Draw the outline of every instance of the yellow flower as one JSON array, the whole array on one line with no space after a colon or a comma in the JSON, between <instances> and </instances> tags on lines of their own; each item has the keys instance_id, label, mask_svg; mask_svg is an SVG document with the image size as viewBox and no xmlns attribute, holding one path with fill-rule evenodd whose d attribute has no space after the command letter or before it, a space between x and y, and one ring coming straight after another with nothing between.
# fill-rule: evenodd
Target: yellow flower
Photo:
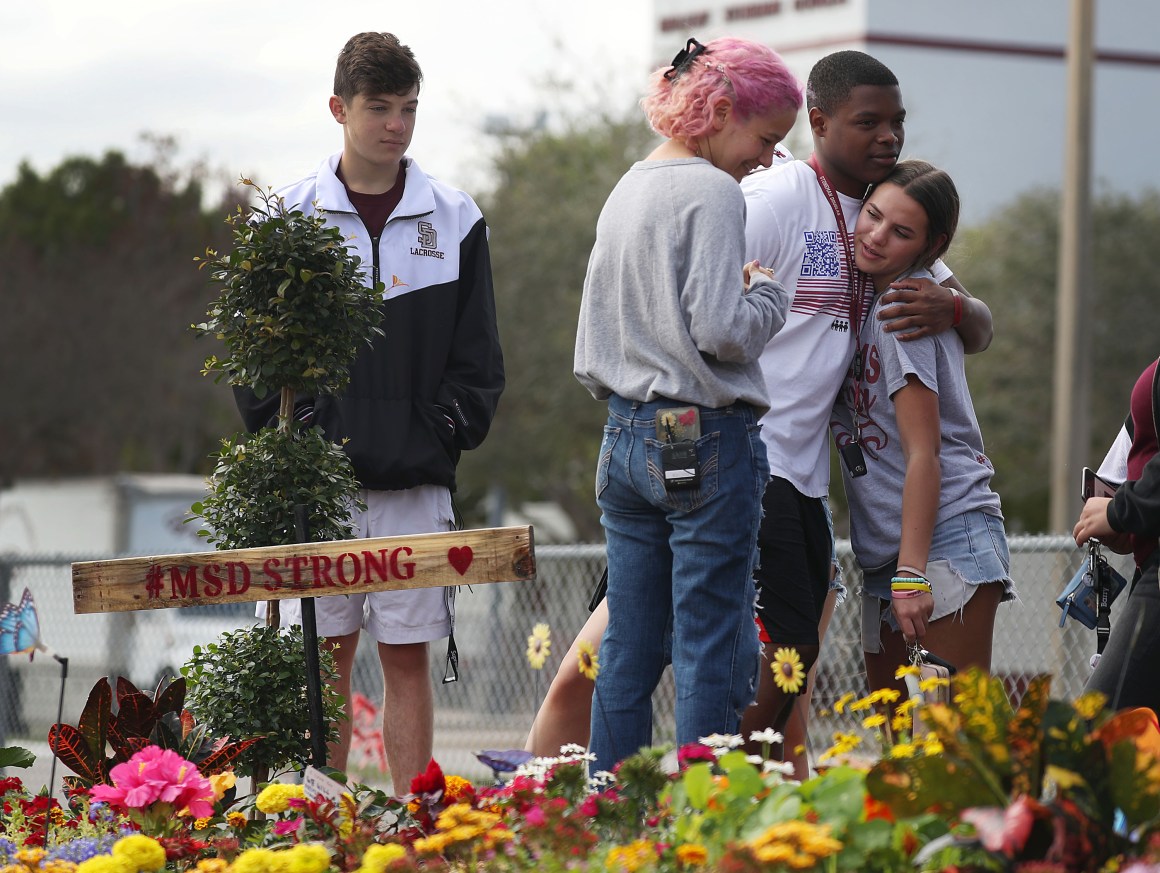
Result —
<instances>
[{"instance_id":1,"label":"yellow flower","mask_svg":"<svg viewBox=\"0 0 1160 873\"><path fill-rule=\"evenodd\" d=\"M527 639L528 644L526 654L528 660L531 667L538 670L542 668L550 652L551 643L549 626L545 623L539 623L534 626L532 633Z\"/></svg>"},{"instance_id":2,"label":"yellow flower","mask_svg":"<svg viewBox=\"0 0 1160 873\"><path fill-rule=\"evenodd\" d=\"M895 734L899 734L909 731L912 727L912 718L909 712L899 709L892 720L891 725L892 730Z\"/></svg>"},{"instance_id":3,"label":"yellow flower","mask_svg":"<svg viewBox=\"0 0 1160 873\"><path fill-rule=\"evenodd\" d=\"M233 873L268 873L281 868L281 859L277 858L277 853L272 850L263 848L251 848L241 853L234 861L232 867Z\"/></svg>"},{"instance_id":4,"label":"yellow flower","mask_svg":"<svg viewBox=\"0 0 1160 873\"><path fill-rule=\"evenodd\" d=\"M445 789L443 799L447 803L457 803L463 798L465 794L473 789L472 783L468 780L458 775L450 774L445 776Z\"/></svg>"},{"instance_id":5,"label":"yellow flower","mask_svg":"<svg viewBox=\"0 0 1160 873\"><path fill-rule=\"evenodd\" d=\"M233 811L226 814L226 819L228 824L232 827L239 829L243 828L248 824L248 820L244 813Z\"/></svg>"},{"instance_id":6,"label":"yellow flower","mask_svg":"<svg viewBox=\"0 0 1160 873\"><path fill-rule=\"evenodd\" d=\"M1102 710L1106 701L1106 697L1101 692L1088 692L1077 698L1074 703L1074 707L1077 714L1089 721L1095 718Z\"/></svg>"},{"instance_id":7,"label":"yellow flower","mask_svg":"<svg viewBox=\"0 0 1160 873\"><path fill-rule=\"evenodd\" d=\"M886 723L886 716L881 713L875 713L863 719L862 723L863 727L869 729L882 726Z\"/></svg>"},{"instance_id":8,"label":"yellow flower","mask_svg":"<svg viewBox=\"0 0 1160 873\"><path fill-rule=\"evenodd\" d=\"M42 848L24 848L17 851L16 856L16 860L28 867L32 868L36 868L46 856L47 852Z\"/></svg>"},{"instance_id":9,"label":"yellow flower","mask_svg":"<svg viewBox=\"0 0 1160 873\"><path fill-rule=\"evenodd\" d=\"M834 745L822 753L819 759L819 763L824 762L834 757L839 757L848 753L861 744L862 740L859 736L852 734L844 734L837 731L834 735Z\"/></svg>"},{"instance_id":10,"label":"yellow flower","mask_svg":"<svg viewBox=\"0 0 1160 873\"><path fill-rule=\"evenodd\" d=\"M771 666L775 683L779 689L788 694L797 694L801 689L805 679L805 672L799 655L794 648L781 647L775 651Z\"/></svg>"},{"instance_id":11,"label":"yellow flower","mask_svg":"<svg viewBox=\"0 0 1160 873\"><path fill-rule=\"evenodd\" d=\"M859 699L850 704L849 708L851 712L857 712L870 709L874 704L874 702L870 696Z\"/></svg>"},{"instance_id":12,"label":"yellow flower","mask_svg":"<svg viewBox=\"0 0 1160 873\"><path fill-rule=\"evenodd\" d=\"M638 839L627 845L614 847L609 853L606 859L606 869L620 873L633 873L656 859L656 852L651 842L643 839Z\"/></svg>"},{"instance_id":13,"label":"yellow flower","mask_svg":"<svg viewBox=\"0 0 1160 873\"><path fill-rule=\"evenodd\" d=\"M166 862L166 851L155 839L142 834L133 834L124 837L117 841L112 850L113 857L120 859L137 871L156 871L164 867Z\"/></svg>"},{"instance_id":14,"label":"yellow flower","mask_svg":"<svg viewBox=\"0 0 1160 873\"><path fill-rule=\"evenodd\" d=\"M892 703L897 701L901 695L897 688L883 688L875 691L870 694L869 699L874 703Z\"/></svg>"},{"instance_id":15,"label":"yellow flower","mask_svg":"<svg viewBox=\"0 0 1160 873\"><path fill-rule=\"evenodd\" d=\"M78 864L76 869L77 873L137 873L136 868L122 858L118 858L112 855L103 854L97 855Z\"/></svg>"},{"instance_id":16,"label":"yellow flower","mask_svg":"<svg viewBox=\"0 0 1160 873\"><path fill-rule=\"evenodd\" d=\"M847 705L854 700L855 696L854 692L847 692L840 697L834 704L834 712L840 714L842 713Z\"/></svg>"},{"instance_id":17,"label":"yellow flower","mask_svg":"<svg viewBox=\"0 0 1160 873\"><path fill-rule=\"evenodd\" d=\"M41 873L75 873L77 865L76 863L59 859L52 859L43 862L40 868ZM12 870L21 873L26 873L20 868L13 867Z\"/></svg>"},{"instance_id":18,"label":"yellow flower","mask_svg":"<svg viewBox=\"0 0 1160 873\"><path fill-rule=\"evenodd\" d=\"M229 862L222 858L206 858L199 861L194 869L200 873L224 873L229 867Z\"/></svg>"},{"instance_id":19,"label":"yellow flower","mask_svg":"<svg viewBox=\"0 0 1160 873\"><path fill-rule=\"evenodd\" d=\"M895 673L895 679L901 679L908 675L918 677L921 671L918 666L911 664L899 666Z\"/></svg>"},{"instance_id":20,"label":"yellow flower","mask_svg":"<svg viewBox=\"0 0 1160 873\"><path fill-rule=\"evenodd\" d=\"M262 790L255 801L255 805L259 811L268 814L284 813L289 807L289 799L304 799L304 787L300 784L292 784L272 783Z\"/></svg>"},{"instance_id":21,"label":"yellow flower","mask_svg":"<svg viewBox=\"0 0 1160 873\"><path fill-rule=\"evenodd\" d=\"M916 746L911 743L895 743L890 750L890 757L897 759L914 757L916 750Z\"/></svg>"},{"instance_id":22,"label":"yellow flower","mask_svg":"<svg viewBox=\"0 0 1160 873\"><path fill-rule=\"evenodd\" d=\"M194 819L193 826L194 830L204 830L208 828L212 820L211 816Z\"/></svg>"},{"instance_id":23,"label":"yellow flower","mask_svg":"<svg viewBox=\"0 0 1160 873\"><path fill-rule=\"evenodd\" d=\"M232 769L217 774L211 775L206 777L210 783L214 793L215 801L221 800L227 791L236 785L236 777Z\"/></svg>"},{"instance_id":24,"label":"yellow flower","mask_svg":"<svg viewBox=\"0 0 1160 873\"><path fill-rule=\"evenodd\" d=\"M289 873L322 873L329 869L331 860L330 853L326 846L319 843L305 843L293 846L286 853L286 865L285 870Z\"/></svg>"},{"instance_id":25,"label":"yellow flower","mask_svg":"<svg viewBox=\"0 0 1160 873\"><path fill-rule=\"evenodd\" d=\"M754 850L754 856L760 861L767 864L775 864L787 862L796 855L796 850L790 845L783 843L776 843L759 847Z\"/></svg>"},{"instance_id":26,"label":"yellow flower","mask_svg":"<svg viewBox=\"0 0 1160 873\"><path fill-rule=\"evenodd\" d=\"M588 679L593 680L597 677L599 670L599 663L595 649L591 641L582 638L578 643L578 661L579 671Z\"/></svg>"},{"instance_id":27,"label":"yellow flower","mask_svg":"<svg viewBox=\"0 0 1160 873\"><path fill-rule=\"evenodd\" d=\"M920 681L919 686L920 690L924 693L928 693L940 687L948 687L950 684L950 679L932 676ZM979 725L986 726L993 724L988 714L977 719Z\"/></svg>"},{"instance_id":28,"label":"yellow flower","mask_svg":"<svg viewBox=\"0 0 1160 873\"><path fill-rule=\"evenodd\" d=\"M708 853L705 847L699 844L691 843L686 843L677 847L676 854L679 863L683 865L692 866L701 866L705 864L708 858Z\"/></svg>"},{"instance_id":29,"label":"yellow flower","mask_svg":"<svg viewBox=\"0 0 1160 873\"><path fill-rule=\"evenodd\" d=\"M441 854L450 841L445 834L434 834L430 836L416 839L412 845L417 854Z\"/></svg>"},{"instance_id":30,"label":"yellow flower","mask_svg":"<svg viewBox=\"0 0 1160 873\"><path fill-rule=\"evenodd\" d=\"M941 754L944 750L943 744L933 734L929 734L924 738L923 749L924 756L936 756Z\"/></svg>"},{"instance_id":31,"label":"yellow flower","mask_svg":"<svg viewBox=\"0 0 1160 873\"><path fill-rule=\"evenodd\" d=\"M406 850L398 844L373 844L365 851L361 865L355 873L382 873L390 864L406 855Z\"/></svg>"}]
</instances>

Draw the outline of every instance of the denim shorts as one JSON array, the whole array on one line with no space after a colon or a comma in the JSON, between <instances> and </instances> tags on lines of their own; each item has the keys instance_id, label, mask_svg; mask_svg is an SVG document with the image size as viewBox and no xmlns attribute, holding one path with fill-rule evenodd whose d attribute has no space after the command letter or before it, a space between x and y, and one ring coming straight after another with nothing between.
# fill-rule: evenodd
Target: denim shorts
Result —
<instances>
[{"instance_id":1,"label":"denim shorts","mask_svg":"<svg viewBox=\"0 0 1160 873\"><path fill-rule=\"evenodd\" d=\"M995 583L1004 585L1003 603L1017 598L1015 587L1010 575L1010 556L1002 517L976 510L955 516L937 525L933 533L925 572L934 591L934 608L929 622L961 611L980 585ZM881 624L885 622L894 632L900 628L890 607L891 599L890 584L895 572L896 561L883 566L863 570L863 619L862 634L864 651L875 653L881 651Z\"/></svg>"}]
</instances>

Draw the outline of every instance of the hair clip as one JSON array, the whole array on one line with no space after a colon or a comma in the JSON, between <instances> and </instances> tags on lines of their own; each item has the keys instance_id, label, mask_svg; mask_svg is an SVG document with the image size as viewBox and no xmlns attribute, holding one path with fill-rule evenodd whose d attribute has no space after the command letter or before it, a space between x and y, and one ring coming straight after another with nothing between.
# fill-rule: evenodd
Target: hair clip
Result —
<instances>
[{"instance_id":1,"label":"hair clip","mask_svg":"<svg viewBox=\"0 0 1160 873\"><path fill-rule=\"evenodd\" d=\"M671 68L664 73L665 80L673 81L690 67L695 59L707 51L706 47L694 38L689 38L685 48L679 51L673 59Z\"/></svg>"}]
</instances>

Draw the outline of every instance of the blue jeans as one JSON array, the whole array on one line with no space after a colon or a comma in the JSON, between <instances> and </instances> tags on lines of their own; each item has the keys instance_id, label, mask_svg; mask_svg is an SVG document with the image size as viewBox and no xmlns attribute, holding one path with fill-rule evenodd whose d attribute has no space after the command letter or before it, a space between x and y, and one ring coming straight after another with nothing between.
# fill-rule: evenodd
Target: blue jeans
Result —
<instances>
[{"instance_id":1,"label":"blue jeans","mask_svg":"<svg viewBox=\"0 0 1160 873\"><path fill-rule=\"evenodd\" d=\"M718 409L700 408L701 432L696 448L702 479L695 489L666 491L661 466L662 443L656 439L655 416L658 409L684 405L670 400L635 402L612 395L598 463L596 493L607 541L609 622L600 649L600 666L592 707L591 752L596 756L592 771L610 770L621 760L652 744L652 696L671 654L676 690L676 728L678 745L715 733L737 733L742 712L754 699L759 662L759 644L754 620L756 544L768 464L753 408L743 404Z\"/></svg>"}]
</instances>

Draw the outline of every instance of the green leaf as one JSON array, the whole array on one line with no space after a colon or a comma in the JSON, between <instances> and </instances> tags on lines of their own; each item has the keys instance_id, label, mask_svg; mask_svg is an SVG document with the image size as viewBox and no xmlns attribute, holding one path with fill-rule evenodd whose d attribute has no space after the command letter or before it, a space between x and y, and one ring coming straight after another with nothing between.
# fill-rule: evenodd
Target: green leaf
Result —
<instances>
[{"instance_id":1,"label":"green leaf","mask_svg":"<svg viewBox=\"0 0 1160 873\"><path fill-rule=\"evenodd\" d=\"M32 766L35 761L35 755L29 750L19 747L0 747L0 768L27 768Z\"/></svg>"}]
</instances>

